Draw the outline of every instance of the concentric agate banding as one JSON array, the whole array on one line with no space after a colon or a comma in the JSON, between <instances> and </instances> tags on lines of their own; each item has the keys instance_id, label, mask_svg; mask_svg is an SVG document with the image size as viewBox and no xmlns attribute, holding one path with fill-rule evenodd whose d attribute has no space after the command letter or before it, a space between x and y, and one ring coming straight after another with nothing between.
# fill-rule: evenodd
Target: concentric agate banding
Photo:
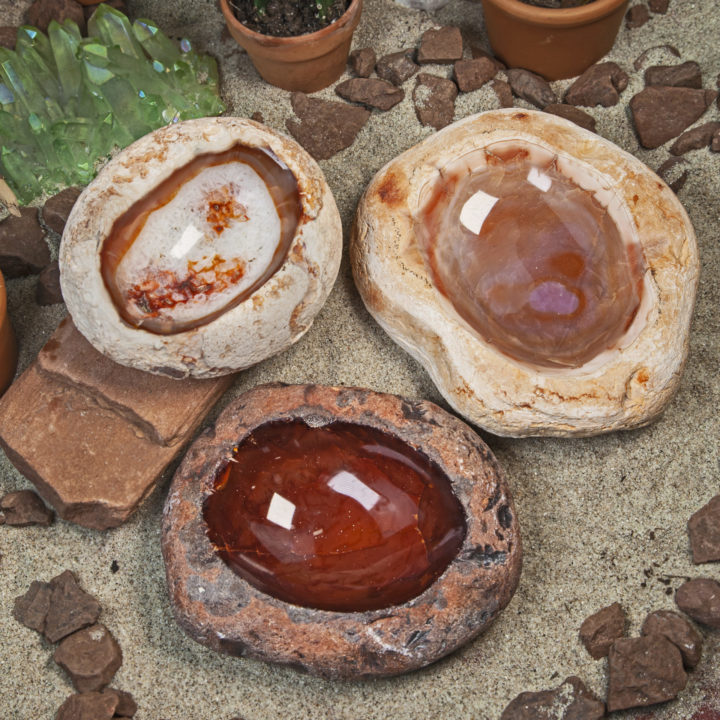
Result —
<instances>
[{"instance_id":1,"label":"concentric agate banding","mask_svg":"<svg viewBox=\"0 0 720 720\"><path fill-rule=\"evenodd\" d=\"M455 123L399 156L377 174L365 192L358 209L351 244L351 258L355 280L367 308L389 335L423 365L449 403L467 419L497 434L511 436L554 435L589 435L647 424L662 411L676 389L688 350L688 334L699 270L695 236L686 212L666 184L635 158L600 137L552 115L528 110L509 109L483 113ZM639 246L644 266L641 302L632 322L617 344L575 368L544 367L517 360L497 350L457 312L451 301L437 289L413 226L429 188L447 168L495 144L517 144L557 157L560 169L605 206L628 244Z\"/></svg>"},{"instance_id":2,"label":"concentric agate banding","mask_svg":"<svg viewBox=\"0 0 720 720\"><path fill-rule=\"evenodd\" d=\"M194 639L218 651L289 665L329 678L356 678L394 675L422 667L452 652L487 628L513 596L519 579L522 552L517 518L503 473L485 443L465 424L429 402L417 402L357 388L270 385L259 387L241 396L224 410L213 429L206 432L192 445L175 476L164 510L162 544L171 601L177 622ZM257 427L278 421L301 420L314 428L335 421L366 426L398 438L428 457L442 469L465 513L467 532L459 552L438 580L419 595L402 604L364 612L337 612L301 607L269 596L241 578L219 557L208 537L202 510L217 477L239 443Z\"/></svg>"},{"instance_id":3,"label":"concentric agate banding","mask_svg":"<svg viewBox=\"0 0 720 720\"><path fill-rule=\"evenodd\" d=\"M342 244L341 223L334 199L319 166L296 142L253 121L230 117L192 120L165 127L138 140L113 158L80 196L66 224L60 254L61 280L65 301L77 327L98 350L121 364L172 377L213 377L245 368L288 348L308 330L331 289L339 268ZM248 282L249 295L240 302L229 300L211 307L212 320L178 323L179 331L167 332L133 323L116 303L117 288L103 278L106 268L101 260L104 244L118 221L176 173L203 156L223 156L235 148L246 148L267 157L272 163L291 172L297 183L297 224L279 266L263 276L263 268L253 269ZM264 263L273 255L263 247L265 227L270 227L265 215L250 235L249 260L261 255ZM261 182L243 180L260 202L270 202ZM158 256L144 250L134 262L141 273L145 261L154 262ZM160 257L168 257L185 239L178 236L164 241L174 246L163 250ZM233 268L220 266L231 288ZM159 218L157 234L170 222ZM239 205L232 216L244 221ZM266 235L282 234L282 224ZM219 208L228 198L218 196ZM193 183L193 177L180 190Z\"/></svg>"}]
</instances>

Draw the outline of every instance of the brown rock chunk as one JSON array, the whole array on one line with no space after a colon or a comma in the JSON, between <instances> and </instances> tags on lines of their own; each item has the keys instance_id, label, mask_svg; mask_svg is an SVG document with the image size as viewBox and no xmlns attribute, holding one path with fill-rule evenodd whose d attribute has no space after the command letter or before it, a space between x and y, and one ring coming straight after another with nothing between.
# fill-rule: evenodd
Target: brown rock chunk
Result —
<instances>
[{"instance_id":1,"label":"brown rock chunk","mask_svg":"<svg viewBox=\"0 0 720 720\"><path fill-rule=\"evenodd\" d=\"M53 522L54 514L33 490L22 490L6 494L0 501L0 508L3 512L6 524L19 527L34 525L48 526Z\"/></svg>"},{"instance_id":2,"label":"brown rock chunk","mask_svg":"<svg viewBox=\"0 0 720 720\"><path fill-rule=\"evenodd\" d=\"M555 689L537 692L524 692L519 695L506 707L501 716L501 720L598 720L605 715L605 705L588 690L579 678L571 676Z\"/></svg>"},{"instance_id":3,"label":"brown rock chunk","mask_svg":"<svg viewBox=\"0 0 720 720\"><path fill-rule=\"evenodd\" d=\"M105 0L104 4L105 4L128 15L128 10L126 4L123 0ZM88 20L99 6L99 4L93 4L91 5L82 5L85 19Z\"/></svg>"},{"instance_id":4,"label":"brown rock chunk","mask_svg":"<svg viewBox=\"0 0 720 720\"><path fill-rule=\"evenodd\" d=\"M449 64L461 59L463 55L463 41L459 27L448 26L438 29L429 29L422 35L416 61L420 64Z\"/></svg>"},{"instance_id":5,"label":"brown rock chunk","mask_svg":"<svg viewBox=\"0 0 720 720\"><path fill-rule=\"evenodd\" d=\"M697 578L686 582L676 590L675 601L679 608L697 622L707 625L713 628L720 628L720 583L712 579L706 578Z\"/></svg>"},{"instance_id":6,"label":"brown rock chunk","mask_svg":"<svg viewBox=\"0 0 720 720\"><path fill-rule=\"evenodd\" d=\"M66 221L83 188L79 187L71 187L63 190L47 200L42 210L42 218L46 225L59 234L62 235Z\"/></svg>"},{"instance_id":7,"label":"brown rock chunk","mask_svg":"<svg viewBox=\"0 0 720 720\"><path fill-rule=\"evenodd\" d=\"M584 620L580 628L580 639L590 655L595 659L606 656L614 642L624 634L625 620L625 614L620 604L616 602L602 609Z\"/></svg>"},{"instance_id":8,"label":"brown rock chunk","mask_svg":"<svg viewBox=\"0 0 720 720\"><path fill-rule=\"evenodd\" d=\"M13 617L23 625L38 632L43 633L45 628L46 617L49 611L52 591L50 584L34 580L26 593L14 600Z\"/></svg>"},{"instance_id":9,"label":"brown rock chunk","mask_svg":"<svg viewBox=\"0 0 720 720\"><path fill-rule=\"evenodd\" d=\"M413 50L406 49L401 51L382 56L377 62L375 69L376 74L381 78L399 86L415 74L419 69L419 65L413 61Z\"/></svg>"},{"instance_id":10,"label":"brown rock chunk","mask_svg":"<svg viewBox=\"0 0 720 720\"><path fill-rule=\"evenodd\" d=\"M593 65L581 75L569 88L565 97L565 102L572 105L591 106L601 105L607 107L616 105L619 100L619 95L628 85L628 76L615 62L606 62Z\"/></svg>"},{"instance_id":11,"label":"brown rock chunk","mask_svg":"<svg viewBox=\"0 0 720 720\"><path fill-rule=\"evenodd\" d=\"M77 24L82 34L84 34L86 25L82 6L74 0L35 0L28 9L26 16L27 23L36 27L46 33L51 20L55 20L61 24L67 19L71 20Z\"/></svg>"},{"instance_id":12,"label":"brown rock chunk","mask_svg":"<svg viewBox=\"0 0 720 720\"><path fill-rule=\"evenodd\" d=\"M710 146L711 152L720 152L720 131L714 134Z\"/></svg>"},{"instance_id":13,"label":"brown rock chunk","mask_svg":"<svg viewBox=\"0 0 720 720\"><path fill-rule=\"evenodd\" d=\"M375 50L369 47L356 50L350 53L348 61L350 69L357 77L364 78L369 78L375 68L377 60Z\"/></svg>"},{"instance_id":14,"label":"brown rock chunk","mask_svg":"<svg viewBox=\"0 0 720 720\"><path fill-rule=\"evenodd\" d=\"M678 647L682 656L685 667L690 668L695 667L700 659L702 647L702 637L684 617L672 611L664 611L660 610L649 614L643 624L641 631L643 635L661 635Z\"/></svg>"},{"instance_id":15,"label":"brown rock chunk","mask_svg":"<svg viewBox=\"0 0 720 720\"><path fill-rule=\"evenodd\" d=\"M455 100L457 96L457 87L454 82L448 79L425 73L420 73L417 78L416 85L413 92L416 114L421 124L433 127L438 130L448 125L453 121L455 109Z\"/></svg>"},{"instance_id":16,"label":"brown rock chunk","mask_svg":"<svg viewBox=\"0 0 720 720\"><path fill-rule=\"evenodd\" d=\"M78 631L62 640L52 657L69 675L74 686L79 692L84 693L100 690L110 682L122 663L122 654L119 644L103 624L97 624Z\"/></svg>"},{"instance_id":17,"label":"brown rock chunk","mask_svg":"<svg viewBox=\"0 0 720 720\"><path fill-rule=\"evenodd\" d=\"M51 592L50 605L45 621L44 635L52 643L57 642L69 635L91 625L97 621L101 608L97 600L80 587L74 574L67 570L51 580L50 585Z\"/></svg>"},{"instance_id":18,"label":"brown rock chunk","mask_svg":"<svg viewBox=\"0 0 720 720\"><path fill-rule=\"evenodd\" d=\"M497 96L501 108L508 108L514 105L511 87L508 82L496 79L492 81L491 87Z\"/></svg>"},{"instance_id":19,"label":"brown rock chunk","mask_svg":"<svg viewBox=\"0 0 720 720\"><path fill-rule=\"evenodd\" d=\"M639 28L645 24L650 18L649 10L647 5L642 4L633 6L629 9L626 15L626 26L631 29Z\"/></svg>"},{"instance_id":20,"label":"brown rock chunk","mask_svg":"<svg viewBox=\"0 0 720 720\"><path fill-rule=\"evenodd\" d=\"M688 87L698 89L702 88L702 75L699 65L693 61L689 61L684 63L675 65L664 65L652 66L646 69L644 73L644 79L647 86L655 86Z\"/></svg>"},{"instance_id":21,"label":"brown rock chunk","mask_svg":"<svg viewBox=\"0 0 720 720\"><path fill-rule=\"evenodd\" d=\"M682 157L672 157L663 162L657 169L657 173L668 185L676 194L681 190L688 178L688 172L686 168L680 172L676 167L687 163Z\"/></svg>"},{"instance_id":22,"label":"brown rock chunk","mask_svg":"<svg viewBox=\"0 0 720 720\"><path fill-rule=\"evenodd\" d=\"M655 148L677 136L702 116L717 95L714 91L693 89L684 87L648 86L630 100L630 107L635 127L642 145L647 148Z\"/></svg>"},{"instance_id":23,"label":"brown rock chunk","mask_svg":"<svg viewBox=\"0 0 720 720\"><path fill-rule=\"evenodd\" d=\"M44 268L39 274L36 287L36 302L42 306L57 304L63 302L63 298L60 283L60 277L58 261L55 260Z\"/></svg>"},{"instance_id":24,"label":"brown rock chunk","mask_svg":"<svg viewBox=\"0 0 720 720\"><path fill-rule=\"evenodd\" d=\"M0 26L0 47L4 47L10 50L14 50L16 41L18 28L15 26Z\"/></svg>"},{"instance_id":25,"label":"brown rock chunk","mask_svg":"<svg viewBox=\"0 0 720 720\"><path fill-rule=\"evenodd\" d=\"M692 551L693 563L697 564L709 562L720 561L720 495L716 495L702 508L692 515L688 523L688 529ZM720 129L714 133L714 139L720 139Z\"/></svg>"},{"instance_id":26,"label":"brown rock chunk","mask_svg":"<svg viewBox=\"0 0 720 720\"><path fill-rule=\"evenodd\" d=\"M93 693L77 694L69 696L59 709L54 720L113 720L118 703L118 698L110 693L91 692Z\"/></svg>"},{"instance_id":27,"label":"brown rock chunk","mask_svg":"<svg viewBox=\"0 0 720 720\"><path fill-rule=\"evenodd\" d=\"M493 62L496 67L498 71L507 69L507 66L501 61L489 52L482 48L475 46L471 46L471 55L473 59L478 59L483 57L488 59Z\"/></svg>"},{"instance_id":28,"label":"brown rock chunk","mask_svg":"<svg viewBox=\"0 0 720 720\"><path fill-rule=\"evenodd\" d=\"M78 331L70 318L66 316L51 338L38 354L37 363L40 372L53 380L84 392L99 404L112 410L134 426L136 433L156 444L169 447L176 447L186 441L200 421L233 380L232 376L210 380L189 379L177 380L140 371L117 364L98 352Z\"/></svg>"},{"instance_id":29,"label":"brown rock chunk","mask_svg":"<svg viewBox=\"0 0 720 720\"><path fill-rule=\"evenodd\" d=\"M404 91L387 81L379 79L363 78L353 78L337 85L334 90L339 96L349 101L363 104L370 107L385 111L390 109L403 100L404 96Z\"/></svg>"},{"instance_id":30,"label":"brown rock chunk","mask_svg":"<svg viewBox=\"0 0 720 720\"><path fill-rule=\"evenodd\" d=\"M126 691L110 688L106 688L102 690L102 694L114 695L119 700L114 712L114 717L133 717L137 712L138 707L132 695Z\"/></svg>"},{"instance_id":31,"label":"brown rock chunk","mask_svg":"<svg viewBox=\"0 0 720 720\"><path fill-rule=\"evenodd\" d=\"M509 69L506 72L510 85L514 94L543 109L548 104L558 103L558 99L548 82L540 76L525 69Z\"/></svg>"},{"instance_id":32,"label":"brown rock chunk","mask_svg":"<svg viewBox=\"0 0 720 720\"><path fill-rule=\"evenodd\" d=\"M590 131L595 132L596 126L596 121L592 116L580 109L571 105L561 104L552 104L546 106L544 109L545 112L553 114L568 120Z\"/></svg>"},{"instance_id":33,"label":"brown rock chunk","mask_svg":"<svg viewBox=\"0 0 720 720\"><path fill-rule=\"evenodd\" d=\"M610 650L608 667L609 675L607 706L608 712L635 707L643 707L672 699L685 687L687 679L679 649L667 639L659 635L650 635L639 638L628 638L617 640Z\"/></svg>"},{"instance_id":34,"label":"brown rock chunk","mask_svg":"<svg viewBox=\"0 0 720 720\"><path fill-rule=\"evenodd\" d=\"M669 5L669 0L649 0L648 4L651 12L658 14L664 14L667 12Z\"/></svg>"},{"instance_id":35,"label":"brown rock chunk","mask_svg":"<svg viewBox=\"0 0 720 720\"><path fill-rule=\"evenodd\" d=\"M369 110L339 102L311 98L303 93L296 92L291 95L292 108L301 121L300 123L292 119L286 120L286 126L291 135L316 159L327 159L350 146L371 115Z\"/></svg>"},{"instance_id":36,"label":"brown rock chunk","mask_svg":"<svg viewBox=\"0 0 720 720\"><path fill-rule=\"evenodd\" d=\"M255 111L250 117L250 119L261 124L265 124L265 120L263 114L259 111Z\"/></svg>"},{"instance_id":37,"label":"brown rock chunk","mask_svg":"<svg viewBox=\"0 0 720 720\"><path fill-rule=\"evenodd\" d=\"M710 146L713 137L720 129L720 122L715 121L706 123L700 126L687 131L680 135L670 148L670 153L674 155L681 155L693 150L705 148Z\"/></svg>"},{"instance_id":38,"label":"brown rock chunk","mask_svg":"<svg viewBox=\"0 0 720 720\"><path fill-rule=\"evenodd\" d=\"M38 273L50 262L50 252L44 237L44 232L39 224L37 207L20 208L21 217L9 216L0 223L0 268L7 279Z\"/></svg>"},{"instance_id":39,"label":"brown rock chunk","mask_svg":"<svg viewBox=\"0 0 720 720\"><path fill-rule=\"evenodd\" d=\"M498 67L490 58L484 57L474 59L457 61L454 66L454 75L460 91L465 92L469 92L478 89L494 78L498 71Z\"/></svg>"}]
</instances>

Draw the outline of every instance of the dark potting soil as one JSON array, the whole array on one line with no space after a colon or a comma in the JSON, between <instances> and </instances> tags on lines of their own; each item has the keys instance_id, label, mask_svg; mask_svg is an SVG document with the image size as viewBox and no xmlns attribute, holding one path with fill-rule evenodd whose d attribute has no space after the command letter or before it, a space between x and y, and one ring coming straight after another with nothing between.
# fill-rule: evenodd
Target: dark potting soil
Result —
<instances>
[{"instance_id":1,"label":"dark potting soil","mask_svg":"<svg viewBox=\"0 0 720 720\"><path fill-rule=\"evenodd\" d=\"M558 9L563 8L573 8L589 4L595 0L521 0L523 3L534 6L548 8L554 8Z\"/></svg>"},{"instance_id":2,"label":"dark potting soil","mask_svg":"<svg viewBox=\"0 0 720 720\"><path fill-rule=\"evenodd\" d=\"M317 0L268 0L262 13L256 9L254 0L230 0L230 4L238 20L249 29L262 34L280 37L296 36L314 32L323 28L340 18L346 11L352 0L332 0L323 18L319 12Z\"/></svg>"}]
</instances>

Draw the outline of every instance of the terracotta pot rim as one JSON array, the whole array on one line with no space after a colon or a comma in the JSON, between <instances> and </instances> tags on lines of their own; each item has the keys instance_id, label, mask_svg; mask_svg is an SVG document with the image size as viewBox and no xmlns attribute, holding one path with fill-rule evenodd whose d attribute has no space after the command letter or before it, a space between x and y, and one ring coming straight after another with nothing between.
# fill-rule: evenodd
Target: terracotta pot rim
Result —
<instances>
[{"instance_id":1,"label":"terracotta pot rim","mask_svg":"<svg viewBox=\"0 0 720 720\"><path fill-rule=\"evenodd\" d=\"M362 4L362 0L353 0L344 14L337 20L329 25L314 32L293 36L272 36L259 33L252 30L240 22L235 16L230 8L228 0L220 0L221 10L227 23L236 31L247 37L251 41L260 45L271 46L296 46L314 43L322 40L325 36L343 29L347 25L351 24L356 16L358 7ZM604 2L607 0L598 0Z\"/></svg>"},{"instance_id":2,"label":"terracotta pot rim","mask_svg":"<svg viewBox=\"0 0 720 720\"><path fill-rule=\"evenodd\" d=\"M521 21L544 26L569 27L581 25L597 21L614 12L628 0L596 0L586 5L573 8L545 8L529 5L519 0L481 0L485 3L489 4Z\"/></svg>"}]
</instances>

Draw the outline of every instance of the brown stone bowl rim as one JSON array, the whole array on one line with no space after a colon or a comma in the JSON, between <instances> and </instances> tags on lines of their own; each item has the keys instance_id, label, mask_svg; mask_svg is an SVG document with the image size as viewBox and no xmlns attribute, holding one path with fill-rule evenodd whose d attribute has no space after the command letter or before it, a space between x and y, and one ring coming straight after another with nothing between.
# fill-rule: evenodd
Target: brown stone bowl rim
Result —
<instances>
[{"instance_id":1,"label":"brown stone bowl rim","mask_svg":"<svg viewBox=\"0 0 720 720\"><path fill-rule=\"evenodd\" d=\"M509 602L519 581L522 551L516 514L504 475L488 447L466 424L430 402L412 400L359 388L274 384L257 387L234 400L220 415L213 429L206 430L194 443L174 476L163 514L162 545L168 584L177 621L194 639L220 651L288 664L327 677L365 677L394 675L421 667L441 658L483 631ZM268 595L241 578L216 554L204 529L203 504L213 488L214 480L240 442L256 428L271 422L300 420L314 427L340 421L370 427L395 436L435 462L446 476L464 512L468 530L460 550L438 579L419 595L399 605L363 612L341 612L300 607ZM242 589L254 614L264 610L276 618L283 613L305 632L310 626L330 634L334 640L317 653L323 657L305 661L262 649L262 639L248 637L247 629L234 626L234 616L220 616L201 608L210 593L203 587L203 602L191 599L190 577L177 576L177 563L191 565L180 536L202 538L195 569L202 566L204 584ZM483 618L457 642L451 641L439 651L419 660L399 654L388 669L376 658L363 673L343 666L344 656L333 649L339 636L360 631L370 623L404 617L410 610L444 604L441 620L435 619L433 631L443 635L473 610ZM410 437L420 425L431 440L466 441L468 454L480 464L461 476L435 445L420 444ZM507 526L501 525L509 543L500 563L496 562L483 531L484 522L476 510L498 514L504 507L511 513ZM482 592L473 588L482 577L488 578L492 587L500 587L498 602L487 612L477 607ZM365 400L387 402L404 420L401 426L362 407ZM265 396L271 395L296 401L296 407L266 410ZM459 583L463 590L450 600L444 597L448 582ZM337 412L330 411L326 405L337 402ZM201 473L197 459L205 452ZM378 657L388 651L379 646ZM410 634L418 627L407 627Z\"/></svg>"}]
</instances>

